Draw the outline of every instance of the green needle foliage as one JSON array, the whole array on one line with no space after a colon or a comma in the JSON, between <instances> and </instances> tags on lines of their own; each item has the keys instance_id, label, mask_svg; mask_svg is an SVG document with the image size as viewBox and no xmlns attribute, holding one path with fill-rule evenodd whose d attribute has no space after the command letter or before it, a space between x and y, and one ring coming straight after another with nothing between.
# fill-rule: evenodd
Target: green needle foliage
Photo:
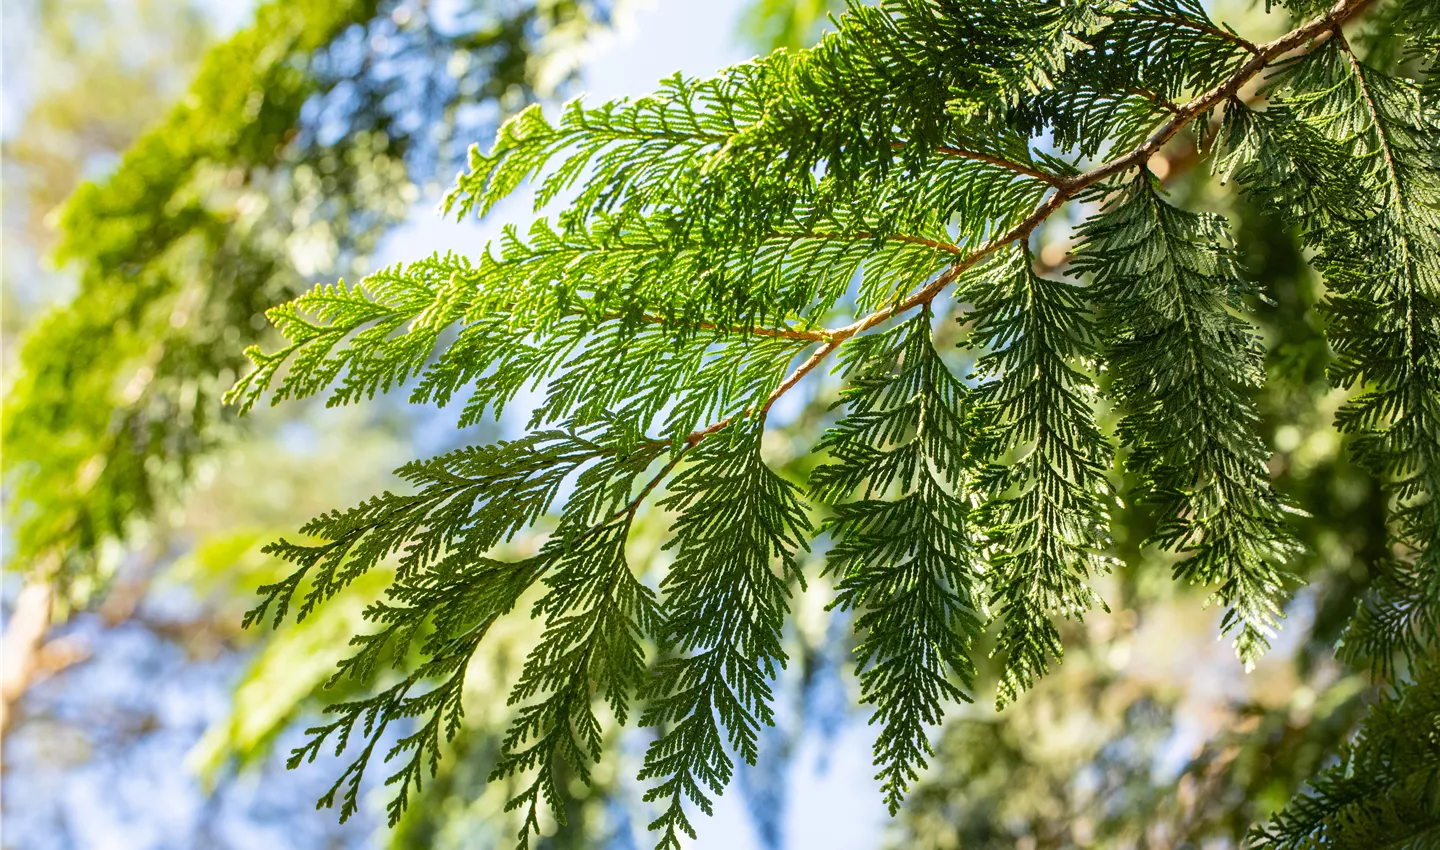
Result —
<instances>
[{"instance_id":1,"label":"green needle foliage","mask_svg":"<svg viewBox=\"0 0 1440 850\"><path fill-rule=\"evenodd\" d=\"M1416 666L1411 679L1375 704L1356 738L1343 747L1338 763L1323 770L1307 790L1265 827L1252 834L1254 848L1378 847L1432 848L1440 844L1440 804L1436 790L1440 783L1440 669L1432 658Z\"/></svg>"},{"instance_id":2,"label":"green needle foliage","mask_svg":"<svg viewBox=\"0 0 1440 850\"><path fill-rule=\"evenodd\" d=\"M526 659L525 670L510 695L511 704L524 703L504 739L505 751L491 775L493 781L519 773L534 772L534 780L509 802L507 808L524 810L525 818L519 834L520 846L527 846L530 833L539 831L538 809L541 801L558 812L562 801L556 775L557 760L563 760L581 781L588 781L588 764L601 758L601 728L591 702L602 695L619 724L625 723L631 695L645 680L644 655L639 641L661 623L653 591L637 582L626 561L624 551L631 515L627 510L622 516L587 530L573 540L553 546L545 563L547 594L534 606L531 616L544 619L547 627L539 643Z\"/></svg>"},{"instance_id":3,"label":"green needle foliage","mask_svg":"<svg viewBox=\"0 0 1440 850\"><path fill-rule=\"evenodd\" d=\"M795 487L770 470L759 455L760 428L754 427L707 441L692 454L691 462L671 483L671 495L660 504L677 512L669 546L675 549L675 560L662 583L668 616L657 637L663 657L642 694L650 701L642 722L665 730L648 750L640 777L663 780L646 794L646 799L669 801L651 827L665 830L661 846L680 848L678 832L697 836L682 805L687 798L709 815L713 808L707 793L721 794L733 774L734 763L725 750L726 744L749 763L757 761L760 726L774 724L770 683L786 660L781 633L789 608L790 582L805 586L795 557L812 530Z\"/></svg>"},{"instance_id":4,"label":"green needle foliage","mask_svg":"<svg viewBox=\"0 0 1440 850\"><path fill-rule=\"evenodd\" d=\"M860 612L855 626L865 634L856 648L863 700L877 705L875 720L883 725L874 749L887 805L896 812L909 785L932 754L926 728L940 723L946 702L971 699L950 677L970 689L977 675L970 657L973 642L983 631L981 571L969 524L971 506L967 474L968 430L976 425L970 391L950 372L932 343L932 313L927 306L912 320L889 331L857 339L847 353L851 386L843 401L848 416L819 443L835 460L817 469L810 482L817 497L832 502L859 494L863 499L838 503L828 529L835 541L826 568L839 576L834 607Z\"/></svg>"},{"instance_id":5,"label":"green needle foliage","mask_svg":"<svg viewBox=\"0 0 1440 850\"><path fill-rule=\"evenodd\" d=\"M1318 252L1316 263L1330 288L1328 337L1338 356L1330 372L1334 384L1356 391L1337 419L1337 428L1353 436L1353 455L1389 486L1393 500L1392 557L1377 562L1375 585L1348 632L1342 650L1351 657L1370 659L1380 671L1389 671L1397 652L1413 657L1433 650L1438 638L1440 530L1440 392L1440 223L1434 197L1440 186L1440 118L1419 84L1366 67L1345 39L1338 36L1319 49L1292 61L1272 83L1272 95L1281 106L1261 113L1236 108L1227 120L1232 156L1250 160L1234 172L1250 191L1298 225ZM1417 9L1417 21L1435 19Z\"/></svg>"},{"instance_id":6,"label":"green needle foliage","mask_svg":"<svg viewBox=\"0 0 1440 850\"><path fill-rule=\"evenodd\" d=\"M1113 566L1109 527L1118 495L1154 510L1154 545L1175 555L1175 577L1211 588L1242 664L1253 665L1279 626L1296 545L1271 480L1254 398L1266 352L1246 313L1266 292L1239 264L1223 218L1177 207L1150 173L1151 159L1184 140L1307 242L1327 285L1333 384L1351 393L1336 425L1388 490L1392 544L1344 642L1344 651L1408 682L1372 715L1350 761L1275 822L1281 844L1355 793L1385 810L1340 818L1361 837L1436 815L1424 765L1398 765L1385 748L1434 701L1440 590L1440 117L1426 88L1436 31L1424 3L1290 2L1299 24L1260 45L1215 22L1192 0L889 0L851 8L814 49L773 54L700 81L674 77L647 98L566 107L554 122L534 107L505 124L489 153L474 149L445 209L483 216L527 182L548 214L471 258L441 255L314 291L270 312L284 341L230 391L235 404L322 395L341 405L405 386L416 403L463 401L465 424L534 398L527 437L407 466L414 495L388 495L306 526L314 542L274 546L298 571L265 591L256 619L299 599L301 618L385 558L398 560L397 578L341 673L394 664L396 685L345 705L295 755L308 759L325 740L359 751L338 784L346 816L387 722L416 720L393 746L394 821L457 727L466 658L491 624L529 594L544 628L511 693L518 710L491 777L516 782L521 846L542 830L542 812L564 817L563 778L588 779L606 740L603 713L623 725L639 699L641 724L656 728L641 771L662 845L676 848L732 777L736 757L755 760L759 729L773 720L770 681L785 662L784 624L812 530L808 509L760 450L777 402L836 354L847 382L840 420L820 439L808 495L830 513L820 526L839 608L854 612L862 700L875 706L877 774L892 812L932 756L930 733L950 703L970 699L982 683L974 647L994 635L999 706L1016 701L1063 656L1063 623L1104 605L1089 580ZM669 557L643 582L628 560L627 541L647 504L670 523ZM1343 34L1412 10L1388 35L1407 77L1364 64ZM1066 209L1077 244L1068 270L1038 269L1030 243ZM549 533L535 555L505 564L493 550L529 527ZM954 372L935 325L952 317L964 326Z\"/></svg>"},{"instance_id":7,"label":"green needle foliage","mask_svg":"<svg viewBox=\"0 0 1440 850\"><path fill-rule=\"evenodd\" d=\"M1222 629L1238 628L1236 652L1247 667L1269 647L1282 601L1283 565L1295 548L1280 501L1269 486L1268 451L1254 432L1259 417L1248 394L1262 379L1260 342L1244 318L1244 297L1252 290L1227 243L1224 219L1177 209L1160 197L1144 174L1109 207L1085 223L1075 270L1092 274L1093 294L1108 334L1106 360L1111 370L1111 393L1126 412L1117 431L1121 444L1134 448L1127 464L1141 478L1134 495L1156 503L1160 521L1155 543L1188 556L1176 566L1176 577L1202 584L1219 583L1215 596L1229 607Z\"/></svg>"},{"instance_id":8,"label":"green needle foliage","mask_svg":"<svg viewBox=\"0 0 1440 850\"><path fill-rule=\"evenodd\" d=\"M990 535L995 544L989 585L1001 627L996 651L1006 656L997 698L998 708L1010 703L1049 669L1047 658L1064 654L1053 615L1080 617L1099 600L1085 579L1108 568L1102 551L1106 542L1105 471L1110 465L1110 450L1095 421L1093 380L1083 371L1084 360L1094 358L1095 331L1080 286L1036 275L1026 251L1009 248L1009 255L970 289L976 309L975 343L990 352L979 361L977 372L984 380L978 392L989 413L989 433L981 455L988 461L983 478L992 498L986 507Z\"/></svg>"},{"instance_id":9,"label":"green needle foliage","mask_svg":"<svg viewBox=\"0 0 1440 850\"><path fill-rule=\"evenodd\" d=\"M1412 655L1440 639L1440 463L1440 247L1440 223L1434 196L1440 185L1440 115L1424 104L1416 85L1367 69L1339 38L1331 48L1298 65L1286 82L1290 99L1311 116L1328 107L1336 112L1316 122L1350 151L1375 192L1373 214L1355 226L1333 234L1322 243L1322 269L1337 294L1332 303L1332 336L1338 357L1331 376L1338 385L1360 389L1336 422L1341 430L1355 435L1355 456L1390 485L1395 504L1394 548L1402 557L1377 564L1380 580L1346 639L1348 650L1384 662L1398 648ZM1301 86L1331 86L1325 97L1305 97Z\"/></svg>"}]
</instances>

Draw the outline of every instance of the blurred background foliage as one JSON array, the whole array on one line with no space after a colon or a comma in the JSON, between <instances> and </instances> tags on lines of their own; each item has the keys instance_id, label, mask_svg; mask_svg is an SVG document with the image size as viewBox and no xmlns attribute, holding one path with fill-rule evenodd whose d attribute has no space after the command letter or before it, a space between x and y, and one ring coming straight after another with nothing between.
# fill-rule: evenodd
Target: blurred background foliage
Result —
<instances>
[{"instance_id":1,"label":"blurred background foliage","mask_svg":"<svg viewBox=\"0 0 1440 850\"><path fill-rule=\"evenodd\" d=\"M467 727L401 825L382 832L372 816L342 826L310 807L333 773L326 764L286 773L282 764L298 730L346 692L322 688L381 576L368 577L306 624L270 634L237 630L254 588L278 574L259 546L315 514L394 485L387 471L409 457L502 436L508 423L458 433L449 414L389 403L339 411L297 405L238 425L217 401L261 327L259 312L313 282L364 273L385 236L433 200L469 141L486 141L500 118L525 104L583 90L586 49L624 12L605 0L281 1L240 9L200 0L19 0L6 4L3 285L6 702L4 847L505 847L514 829L502 807L511 790L485 783L509 711L502 698L535 631L518 616L490 635L467 683ZM1329 354L1313 307L1324 292L1293 238L1198 166L1193 137L1177 139L1151 167L1185 202L1225 213L1265 299L1255 304L1269 348L1269 382L1260 399L1277 487L1310 513L1294 521L1308 552L1294 569L1304 578L1274 651L1248 676L1233 661L1199 592L1172 582L1165 557L1140 545L1152 528L1145 510L1121 506L1115 541L1123 566L1099 581L1114 610L1070 626L1065 664L1002 716L985 699L954 713L937 737L938 758L898 819L885 821L866 769L865 713L854 704L848 624L823 612L830 588L817 580L800 602L778 695L780 721L731 793L744 824L703 824L701 846L1010 848L1240 846L1245 830L1283 804L1336 753L1385 683L1335 660L1333 646L1385 544L1382 495L1330 428L1340 398L1324 380ZM576 786L567 825L549 827L548 848L642 846L648 815L631 781L644 738L631 730L593 787ZM840 4L831 0L750 0L736 5L734 37L750 52L811 44ZM768 458L798 477L808 472L808 438L829 423L839 385L832 377L774 416ZM1214 4L1218 15L1258 39L1283 25L1241 1ZM796 819L807 787L832 794L837 782L860 791L833 800L834 824ZM659 572L666 517L644 517L631 554ZM1041 262L1062 273L1069 237L1062 223L1039 235ZM1375 61L1395 62L1381 32L1367 42ZM37 637L24 640L25 605L42 613Z\"/></svg>"}]
</instances>

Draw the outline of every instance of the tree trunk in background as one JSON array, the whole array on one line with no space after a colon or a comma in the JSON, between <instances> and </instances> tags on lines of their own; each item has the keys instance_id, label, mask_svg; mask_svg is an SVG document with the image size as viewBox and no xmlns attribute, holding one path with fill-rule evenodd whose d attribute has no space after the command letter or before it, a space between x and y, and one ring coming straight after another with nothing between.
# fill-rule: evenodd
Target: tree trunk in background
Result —
<instances>
[{"instance_id":1,"label":"tree trunk in background","mask_svg":"<svg viewBox=\"0 0 1440 850\"><path fill-rule=\"evenodd\" d=\"M18 596L14 610L4 630L3 646L0 650L0 742L9 730L13 717L14 706L27 689L36 671L40 650L50 623L53 604L53 587L48 581L36 579L26 584Z\"/></svg>"}]
</instances>

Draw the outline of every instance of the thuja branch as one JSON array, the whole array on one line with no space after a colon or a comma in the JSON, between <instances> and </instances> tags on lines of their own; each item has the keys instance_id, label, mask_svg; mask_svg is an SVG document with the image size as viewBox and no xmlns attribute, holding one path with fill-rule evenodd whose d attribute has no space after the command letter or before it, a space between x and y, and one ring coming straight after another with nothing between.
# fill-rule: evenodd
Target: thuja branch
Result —
<instances>
[{"instance_id":1,"label":"thuja branch","mask_svg":"<svg viewBox=\"0 0 1440 850\"><path fill-rule=\"evenodd\" d=\"M959 259L928 284L897 304L873 311L850 324L825 332L825 342L780 382L759 409L765 412L851 337L929 303L968 270L1003 247L1027 238L1043 223L1082 192L1117 174L1142 166L1193 121L1238 92L1277 59L1312 42L1328 38L1344 24L1358 17L1374 0L1339 0L1323 15L1271 41L1257 46L1251 57L1224 81L1173 110L1173 115L1136 148L1072 177L1049 175L1004 160L991 163L1045 180L1056 187L1023 221ZM687 441L691 445L727 427L733 416L691 434Z\"/></svg>"},{"instance_id":2,"label":"thuja branch","mask_svg":"<svg viewBox=\"0 0 1440 850\"><path fill-rule=\"evenodd\" d=\"M832 561L864 648L856 663L883 730L876 751L892 811L932 755L927 729L940 721L944 703L975 694L974 642L994 627L1001 703L1016 699L1062 658L1061 618L1077 617L1101 604L1090 579L1111 566L1105 483L1118 449L1161 509L1156 541L1178 556L1177 578L1211 586L1229 610L1222 625L1246 663L1262 652L1285 600L1291 543L1256 423L1252 390L1264 382L1264 351L1244 312L1250 290L1224 220L1186 210L1154 190L1146 172L1222 113L1222 161L1257 195L1271 185L1288 187L1268 204L1319 222L1333 210L1351 211L1347 186L1308 185L1314 174L1342 174L1345 158L1395 185L1394 204L1433 186L1427 118L1391 115L1411 103L1409 84L1367 67L1348 112L1318 97L1351 73L1334 48L1370 0L1336 1L1324 15L1262 45L1225 33L1191 0L1146 0L1136 18L1109 3L897 1L854 5L829 37L808 51L776 54L697 81L673 76L652 96L594 106L571 103L556 122L532 107L507 123L489 153L474 152L449 203L483 216L521 185L535 186L537 210L566 197L563 211L527 230L509 229L476 260L447 254L372 274L361 287L325 286L270 314L292 345L277 355L256 354L257 375L236 394L253 399L287 363L274 397L327 393L345 404L410 383L413 404L446 404L467 393L462 426L543 390L522 438L476 446L407 466L400 474L417 492L385 495L305 528L319 545L284 544L270 550L301 567L277 586L283 602L313 566L306 611L387 558L401 565L385 600L369 615L391 625L351 665L363 669L405 635L436 635L421 649L436 662L454 663L446 640L509 610L535 581L546 589L531 616L545 620L545 636L524 665L495 777L534 777L511 805L528 812L521 840L538 828L537 807L564 810L559 763L583 781L603 750L597 698L623 723L633 698L649 704L641 724L664 730L646 757L647 798L671 805L659 820L662 847L692 833L691 803L703 810L733 776L735 755L752 759L760 726L772 722L771 681L786 660L781 635L811 529L802 487L777 474L761 457L765 418L778 401L832 359L843 360L845 416L815 446L826 458L808 496L834 508ZM1360 308L1341 315L1356 382L1368 383L1378 361L1392 394L1376 396L1369 410L1418 399L1410 426L1375 436L1387 419L1361 409L1351 429L1369 434L1384 469L1410 469L1433 442L1429 402L1439 344L1395 348L1389 325L1373 325L1390 290L1343 276L1377 250L1402 259L1415 287L1436 263L1422 218L1400 210L1374 225L1333 214L1333 226L1362 228L1325 244L1317 265ZM950 372L936 345L932 302L956 285L973 312L976 387ZM1031 258L1028 241L1051 217L1073 202L1107 201L1074 230L1075 272L1086 284L1051 277ZM639 511L653 503L669 517L674 555L658 590L634 576L625 556ZM503 564L487 554L548 516L556 528L535 557ZM1280 107L1253 113L1238 102L1271 67L1285 66L1263 90ZM1023 141L1049 131L1073 163L1027 148ZM1123 423L1109 434L1096 421L1097 401L1114 402ZM1440 539L1427 516L1410 519L1405 540ZM1355 127L1392 122L1349 154ZM648 674L643 649L652 640L665 660ZM384 704L385 716L450 709ZM1110 379L1096 382L1086 364L1102 362ZM439 719L418 740L428 754ZM935 10L974 9L960 22Z\"/></svg>"},{"instance_id":3,"label":"thuja branch","mask_svg":"<svg viewBox=\"0 0 1440 850\"><path fill-rule=\"evenodd\" d=\"M1141 144L1129 152L1065 181L1057 194L1063 204L1081 191L1114 175L1142 165L1197 118L1235 94L1277 59L1304 46L1309 41L1326 38L1337 28L1358 17L1374 0L1338 0L1327 13L1290 32L1262 45L1252 57L1223 82L1179 107L1173 116ZM1044 215L1031 226L1030 231L1053 212L1043 206L1035 211Z\"/></svg>"}]
</instances>

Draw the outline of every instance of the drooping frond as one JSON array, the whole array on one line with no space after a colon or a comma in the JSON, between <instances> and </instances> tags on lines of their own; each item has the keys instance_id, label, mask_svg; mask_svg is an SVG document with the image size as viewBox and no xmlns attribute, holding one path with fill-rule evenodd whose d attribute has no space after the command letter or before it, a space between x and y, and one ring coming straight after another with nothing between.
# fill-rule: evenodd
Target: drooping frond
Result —
<instances>
[{"instance_id":1,"label":"drooping frond","mask_svg":"<svg viewBox=\"0 0 1440 850\"><path fill-rule=\"evenodd\" d=\"M1100 600L1085 580L1105 570L1107 479L1111 450L1095 422L1093 379L1085 371L1094 358L1097 332L1081 286L1036 275L1027 251L1015 249L964 290L974 303L976 343L990 351L976 367L984 381L978 391L988 438L979 450L990 465L982 480L994 499L986 508L998 551L992 558L989 588L1001 626L996 652L1006 660L996 702L1003 708L1048 670L1048 658L1064 656L1054 616L1079 618Z\"/></svg>"},{"instance_id":2,"label":"drooping frond","mask_svg":"<svg viewBox=\"0 0 1440 850\"><path fill-rule=\"evenodd\" d=\"M325 709L337 719L306 729L307 741L293 750L287 763L290 768L315 759L332 738L336 756L346 753L358 731L357 753L317 805L330 808L340 793L340 819L345 820L357 812L362 781L390 724L415 719L419 725L399 737L383 757L385 764L401 757L401 766L384 781L397 789L387 806L389 824L395 825L408 804L411 787L420 792L427 774L433 776L440 760L440 745L459 731L465 710L462 701L465 674L478 646L494 620L510 611L520 596L551 563L545 556L516 563L451 557L441 560L433 569L398 580L387 589L387 600L374 602L365 610L365 618L382 626L378 631L358 636L351 642L360 649L340 663L331 685L346 677L361 683L370 682L380 661L389 654L399 668L413 644L423 658L398 682L373 695L338 703Z\"/></svg>"},{"instance_id":3,"label":"drooping frond","mask_svg":"<svg viewBox=\"0 0 1440 850\"><path fill-rule=\"evenodd\" d=\"M697 837L683 806L688 800L708 815L713 811L709 794L720 794L728 784L735 768L726 746L752 765L757 760L759 727L774 723L770 682L787 660L780 641L792 583L804 584L796 558L811 528L794 486L771 471L759 457L760 427L740 426L701 445L687 457L687 466L671 481L671 493L660 505L678 512L669 545L676 557L662 583L667 618L659 639L663 657L644 691L649 703L641 722L664 730L647 751L639 778L661 780L644 795L666 806L651 828L665 830L659 846L679 849L681 833Z\"/></svg>"},{"instance_id":4,"label":"drooping frond","mask_svg":"<svg viewBox=\"0 0 1440 850\"><path fill-rule=\"evenodd\" d=\"M539 520L551 508L568 476L598 463L647 464L660 452L656 445L638 447L624 426L608 430L599 428L539 431L520 440L483 447L468 447L433 459L407 464L396 473L419 491L410 495L383 494L345 512L333 511L306 524L300 531L321 541L310 545L280 540L265 551L298 565L299 569L280 583L260 588L263 601L247 615L246 624L262 621L273 604L276 627L285 617L295 592L307 588L297 616L303 619L318 604L391 555L398 555L402 579L426 570L453 548L481 554Z\"/></svg>"},{"instance_id":5,"label":"drooping frond","mask_svg":"<svg viewBox=\"0 0 1440 850\"><path fill-rule=\"evenodd\" d=\"M419 728L397 740L385 762L408 752L411 759L387 781L399 787L389 809L392 825L404 810L412 783L418 791L427 769L433 773L442 734L449 739L459 728L464 673L477 645L496 618L510 611L526 589L541 578L552 589L535 607L550 625L534 656L547 659L515 688L516 701L547 691L546 699L524 707L508 739L505 772L540 769L525 801L530 804L527 829L533 827L539 800L554 803L553 757L559 755L580 771L598 755L590 744L599 734L589 702L591 682L598 684L621 720L643 670L638 643L641 634L653 634L659 619L651 592L634 581L624 562L623 545L632 513L632 483L667 447L663 442L643 440L626 422L614 421L604 427L538 432L518 441L462 450L402 468L398 474L419 489L413 496L386 494L353 509L320 516L303 529L316 543L275 542L266 550L299 566L283 581L261 588L263 602L247 616L247 623L262 619L273 604L277 626L295 594L303 591L300 619L389 556L398 555L397 579L364 615L382 628L355 639L356 652L341 663L335 677L369 681L382 658L403 666L413 644L423 658L400 681L375 695L330 706L337 719L309 730L310 739L292 753L291 765L313 759L333 735L337 754L346 751L357 728L364 739L355 758L320 803L331 806L342 787L341 818L356 812L360 782L389 723L406 718L425 718ZM496 561L483 553L544 517L571 481L559 529L537 556L513 563ZM562 658L572 665L553 676ZM586 721L570 734L570 720ZM440 685L415 693L435 678Z\"/></svg>"},{"instance_id":6,"label":"drooping frond","mask_svg":"<svg viewBox=\"0 0 1440 850\"><path fill-rule=\"evenodd\" d=\"M1261 384L1263 351L1253 328L1241 317L1248 289L1228 240L1223 219L1177 209L1160 197L1144 173L1104 211L1084 224L1075 271L1092 274L1106 339L1104 356L1111 374L1110 393L1125 413L1119 427L1120 442L1132 450L1126 464L1139 475L1138 496L1157 505L1161 519L1153 542L1187 557L1176 566L1176 577L1200 584L1218 584L1214 596L1229 607L1222 629L1236 632L1236 652L1248 668L1267 649L1282 609L1285 561L1297 547L1285 521L1282 503L1269 485L1268 452L1256 433L1259 417L1247 392Z\"/></svg>"},{"instance_id":7,"label":"drooping frond","mask_svg":"<svg viewBox=\"0 0 1440 850\"><path fill-rule=\"evenodd\" d=\"M932 753L926 730L941 723L945 702L971 699L964 688L974 687L975 670L970 649L984 628L983 581L971 524L972 446L976 424L968 389L951 374L932 344L932 313L927 309L895 329L859 339L847 353L846 371L852 385L843 398L847 416L818 444L832 460L814 471L810 485L818 498L836 503L828 528L836 543L827 556L827 570L838 576L837 597L832 606L859 612L855 626L864 634L855 651L864 702L876 704L875 721L882 727L874 748L883 793L893 814Z\"/></svg>"},{"instance_id":8,"label":"drooping frond","mask_svg":"<svg viewBox=\"0 0 1440 850\"><path fill-rule=\"evenodd\" d=\"M557 780L558 762L563 762L582 781L588 781L589 765L601 758L601 727L592 703L597 696L604 699L618 722L624 725L632 697L643 682L645 669L641 639L655 636L663 620L653 592L635 579L624 554L632 514L626 510L617 518L570 536L563 533L540 555L550 559L544 581L549 591L537 602L531 615L547 624L540 642L526 659L525 667L510 696L510 703L520 705L519 712L503 739L504 752L491 773L492 782L523 773L534 777L507 805L507 810L522 810L525 816L518 836L520 848L529 847L529 835L540 832L539 809L542 802L563 821L561 790Z\"/></svg>"},{"instance_id":9,"label":"drooping frond","mask_svg":"<svg viewBox=\"0 0 1440 850\"><path fill-rule=\"evenodd\" d=\"M1330 373L1335 385L1356 391L1337 419L1339 430L1352 435L1354 456L1389 485L1393 506L1393 557L1376 564L1378 579L1344 639L1345 652L1387 670L1397 650L1411 655L1440 641L1440 478L1440 217L1433 200L1440 187L1440 115L1426 105L1414 83L1381 73L1361 63L1339 35L1323 48L1293 62L1276 86L1292 115L1312 132L1351 153L1347 167L1365 187L1369 203L1343 208L1314 209L1314 239L1321 251L1316 263L1330 287L1328 336L1338 357ZM1284 135L1272 133L1266 140L1295 162L1314 155ZM1319 187L1292 201L1307 213L1325 199L1324 180L1311 181ZM1257 197L1271 196L1262 185Z\"/></svg>"}]
</instances>

